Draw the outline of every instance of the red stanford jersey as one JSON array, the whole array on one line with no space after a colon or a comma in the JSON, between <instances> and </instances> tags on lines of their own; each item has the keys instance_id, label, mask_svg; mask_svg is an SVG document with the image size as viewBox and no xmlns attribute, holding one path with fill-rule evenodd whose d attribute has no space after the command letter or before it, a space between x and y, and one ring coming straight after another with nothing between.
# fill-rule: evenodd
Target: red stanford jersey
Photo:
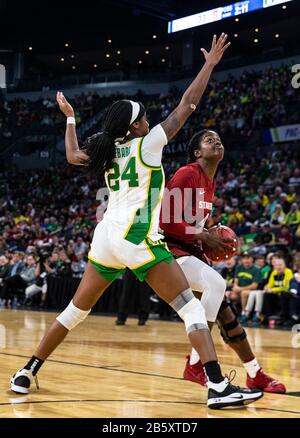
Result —
<instances>
[{"instance_id":1,"label":"red stanford jersey","mask_svg":"<svg viewBox=\"0 0 300 438\"><path fill-rule=\"evenodd\" d=\"M178 256L187 255L191 254L200 257L199 253L201 249L198 243L193 241L194 227L197 226L197 232L201 232L212 210L215 187L215 181L208 178L208 177L198 163L191 163L179 169L169 181L166 186L166 188L162 202L162 207L160 217L160 227L164 233L166 241L172 253Z\"/></svg>"}]
</instances>

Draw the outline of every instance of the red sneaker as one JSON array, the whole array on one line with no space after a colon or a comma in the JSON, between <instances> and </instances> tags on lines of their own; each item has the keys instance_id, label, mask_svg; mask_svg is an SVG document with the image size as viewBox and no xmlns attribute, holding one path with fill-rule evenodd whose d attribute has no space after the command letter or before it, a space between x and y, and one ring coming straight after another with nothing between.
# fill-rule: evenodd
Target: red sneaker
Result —
<instances>
[{"instance_id":1,"label":"red sneaker","mask_svg":"<svg viewBox=\"0 0 300 438\"><path fill-rule=\"evenodd\" d=\"M193 365L190 365L189 360L190 362L190 355L186 356L187 361L185 369L183 375L183 379L191 381L197 383L203 386L206 386L207 378L201 361L200 361Z\"/></svg>"},{"instance_id":2,"label":"red sneaker","mask_svg":"<svg viewBox=\"0 0 300 438\"><path fill-rule=\"evenodd\" d=\"M265 374L261 368L253 379L247 373L247 378L246 383L247 387L251 389L259 389L265 392L272 393L285 393L286 391L286 387L280 382Z\"/></svg>"}]
</instances>

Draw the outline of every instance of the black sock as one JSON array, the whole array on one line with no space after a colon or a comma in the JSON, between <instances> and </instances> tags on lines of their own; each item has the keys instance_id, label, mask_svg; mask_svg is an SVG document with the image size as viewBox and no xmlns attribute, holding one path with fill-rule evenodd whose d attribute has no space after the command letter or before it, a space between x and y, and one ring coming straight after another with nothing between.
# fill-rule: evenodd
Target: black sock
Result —
<instances>
[{"instance_id":1,"label":"black sock","mask_svg":"<svg viewBox=\"0 0 300 438\"><path fill-rule=\"evenodd\" d=\"M25 366L24 368L31 371L34 376L36 375L42 365L43 365L44 362L45 361L40 359L35 356L32 356L32 357L29 361Z\"/></svg>"},{"instance_id":2,"label":"black sock","mask_svg":"<svg viewBox=\"0 0 300 438\"><path fill-rule=\"evenodd\" d=\"M223 381L224 380L224 376L223 378L221 370L219 363L216 361L211 361L204 364L205 371L208 378L212 383L219 383Z\"/></svg>"}]
</instances>

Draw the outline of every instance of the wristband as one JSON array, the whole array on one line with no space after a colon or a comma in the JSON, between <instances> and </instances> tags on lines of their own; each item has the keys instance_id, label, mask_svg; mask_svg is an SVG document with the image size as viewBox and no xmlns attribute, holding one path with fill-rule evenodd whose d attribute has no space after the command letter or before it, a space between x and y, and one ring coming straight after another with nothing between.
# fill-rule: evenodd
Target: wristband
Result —
<instances>
[{"instance_id":1,"label":"wristband","mask_svg":"<svg viewBox=\"0 0 300 438\"><path fill-rule=\"evenodd\" d=\"M76 122L75 117L67 117L67 124L77 125L76 124Z\"/></svg>"}]
</instances>

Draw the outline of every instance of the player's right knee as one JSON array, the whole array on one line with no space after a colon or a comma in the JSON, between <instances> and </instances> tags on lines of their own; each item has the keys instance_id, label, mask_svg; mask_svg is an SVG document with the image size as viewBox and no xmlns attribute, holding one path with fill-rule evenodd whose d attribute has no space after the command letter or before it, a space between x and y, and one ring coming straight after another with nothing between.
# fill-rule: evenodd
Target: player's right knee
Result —
<instances>
[{"instance_id":1,"label":"player's right knee","mask_svg":"<svg viewBox=\"0 0 300 438\"><path fill-rule=\"evenodd\" d=\"M85 319L88 315L90 313L91 309L86 311L80 309L75 306L74 307L73 301L71 301L68 306L56 319L61 324L70 331L74 328L80 323L85 320Z\"/></svg>"},{"instance_id":2,"label":"player's right knee","mask_svg":"<svg viewBox=\"0 0 300 438\"><path fill-rule=\"evenodd\" d=\"M208 330L208 327L205 312L200 300L196 299L191 289L187 289L187 290L178 295L170 304L173 308L183 320L185 324L186 330L188 334L194 331L203 329Z\"/></svg>"}]
</instances>

